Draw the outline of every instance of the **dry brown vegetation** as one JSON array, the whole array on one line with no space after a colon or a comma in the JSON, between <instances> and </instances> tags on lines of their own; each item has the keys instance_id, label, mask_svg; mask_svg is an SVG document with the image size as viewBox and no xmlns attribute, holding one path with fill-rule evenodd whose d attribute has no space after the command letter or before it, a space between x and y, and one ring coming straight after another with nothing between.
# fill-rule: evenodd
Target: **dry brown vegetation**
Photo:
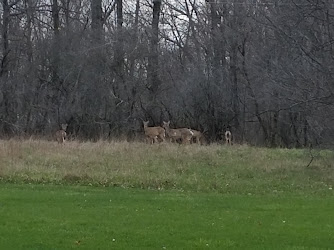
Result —
<instances>
[{"instance_id":1,"label":"dry brown vegetation","mask_svg":"<svg viewBox=\"0 0 334 250\"><path fill-rule=\"evenodd\" d=\"M313 160L309 166L312 157L308 150L286 149L270 149L236 145L229 147L222 145L199 146L195 144L189 145L182 145L167 143L163 143L152 145L136 142L110 142L100 141L96 143L90 142L79 143L74 141L61 144L53 141L33 140L9 140L0 142L0 177L2 181L19 182L78 183L86 185L111 185L127 187L156 188L174 188L182 190L217 190L221 192L257 192L277 190L301 189L317 187L330 188L334 181L334 153L330 151L312 151Z\"/></svg>"}]
</instances>

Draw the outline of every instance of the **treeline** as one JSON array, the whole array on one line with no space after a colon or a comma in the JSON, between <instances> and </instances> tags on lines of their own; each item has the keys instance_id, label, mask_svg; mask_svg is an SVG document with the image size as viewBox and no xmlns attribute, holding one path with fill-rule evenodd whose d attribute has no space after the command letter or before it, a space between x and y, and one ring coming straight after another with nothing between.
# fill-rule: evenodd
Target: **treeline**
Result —
<instances>
[{"instance_id":1,"label":"treeline","mask_svg":"<svg viewBox=\"0 0 334 250\"><path fill-rule=\"evenodd\" d=\"M143 133L142 120L149 120L151 126L170 120L172 127L190 127L204 132L209 141L218 141L226 128L231 128L236 143L247 143L256 145L292 147L317 146L325 147L333 145L334 135L334 38L334 2L330 0L317 1L299 0L183 0L176 1L158 0L19 0L3 0L1 5L0 92L0 137L40 135L46 136L56 131L61 123L68 123L68 132L72 137L90 140L116 138L134 139Z\"/></svg>"}]
</instances>

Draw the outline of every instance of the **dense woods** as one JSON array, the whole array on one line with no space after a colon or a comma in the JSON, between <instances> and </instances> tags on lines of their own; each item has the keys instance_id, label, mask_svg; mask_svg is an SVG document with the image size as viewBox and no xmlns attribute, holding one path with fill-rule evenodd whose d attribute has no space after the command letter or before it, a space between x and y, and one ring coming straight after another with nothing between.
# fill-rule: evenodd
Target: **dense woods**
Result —
<instances>
[{"instance_id":1,"label":"dense woods","mask_svg":"<svg viewBox=\"0 0 334 250\"><path fill-rule=\"evenodd\" d=\"M143 120L149 120L151 126L170 120L172 127L190 127L204 132L208 141L219 141L224 130L229 127L233 134L235 142L274 147L334 146L334 2L330 0L182 0L174 1L154 0L1 0L0 24L1 39L0 58L0 137L39 135L47 136L57 129L61 123L68 123L68 133L73 138L94 140L119 138L136 139L143 134Z\"/></svg>"}]
</instances>

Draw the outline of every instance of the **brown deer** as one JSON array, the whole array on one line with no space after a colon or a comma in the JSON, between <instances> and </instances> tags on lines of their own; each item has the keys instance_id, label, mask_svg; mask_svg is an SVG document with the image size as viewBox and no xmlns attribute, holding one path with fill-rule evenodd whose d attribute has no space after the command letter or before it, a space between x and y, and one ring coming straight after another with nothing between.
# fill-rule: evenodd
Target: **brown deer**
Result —
<instances>
[{"instance_id":1,"label":"brown deer","mask_svg":"<svg viewBox=\"0 0 334 250\"><path fill-rule=\"evenodd\" d=\"M64 143L66 138L66 131L68 124L61 124L61 129L57 131L56 132L56 139L58 143Z\"/></svg>"},{"instance_id":2,"label":"brown deer","mask_svg":"<svg viewBox=\"0 0 334 250\"><path fill-rule=\"evenodd\" d=\"M225 133L225 141L227 145L232 145L232 134L230 130L226 130Z\"/></svg>"},{"instance_id":3,"label":"brown deer","mask_svg":"<svg viewBox=\"0 0 334 250\"><path fill-rule=\"evenodd\" d=\"M191 129L186 128L172 129L168 126L170 126L170 121L167 122L163 121L163 127L165 128L167 136L169 137L172 142L177 142L178 139L181 139L182 144L186 144L190 143L191 139L192 139L193 133L191 130Z\"/></svg>"},{"instance_id":4,"label":"brown deer","mask_svg":"<svg viewBox=\"0 0 334 250\"><path fill-rule=\"evenodd\" d=\"M148 125L149 121L143 121L144 130L146 137L147 141L149 138L151 144L158 142L158 138L160 138L164 143L165 137L165 129L159 126L155 127L148 127Z\"/></svg>"},{"instance_id":5,"label":"brown deer","mask_svg":"<svg viewBox=\"0 0 334 250\"><path fill-rule=\"evenodd\" d=\"M198 131L199 130L190 129L193 134L193 136L195 143L199 144L203 144L206 143L206 140L202 132Z\"/></svg>"}]
</instances>

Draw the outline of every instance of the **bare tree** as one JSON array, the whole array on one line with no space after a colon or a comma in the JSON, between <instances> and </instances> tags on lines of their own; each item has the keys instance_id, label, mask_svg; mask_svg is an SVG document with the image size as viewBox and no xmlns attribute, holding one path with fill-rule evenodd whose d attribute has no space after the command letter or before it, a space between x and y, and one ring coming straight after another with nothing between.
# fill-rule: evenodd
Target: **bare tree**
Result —
<instances>
[{"instance_id":1,"label":"bare tree","mask_svg":"<svg viewBox=\"0 0 334 250\"><path fill-rule=\"evenodd\" d=\"M243 1L229 0L225 1L185 0L172 2L157 0L150 1L54 0L47 2L40 0L2 0L0 7L1 34L0 61L0 129L3 136L21 134L49 134L56 129L57 124L68 123L68 135L92 139L118 137L134 138L138 134L144 134L141 119L149 119L153 126L159 126L163 120L173 120L175 127L190 127L204 132L209 141L222 139L220 133L224 127L232 127L234 141L267 146L304 147L311 145L331 146L334 136L333 107L334 103L333 64L334 5L331 0L317 1L300 0L291 2Z\"/></svg>"}]
</instances>

